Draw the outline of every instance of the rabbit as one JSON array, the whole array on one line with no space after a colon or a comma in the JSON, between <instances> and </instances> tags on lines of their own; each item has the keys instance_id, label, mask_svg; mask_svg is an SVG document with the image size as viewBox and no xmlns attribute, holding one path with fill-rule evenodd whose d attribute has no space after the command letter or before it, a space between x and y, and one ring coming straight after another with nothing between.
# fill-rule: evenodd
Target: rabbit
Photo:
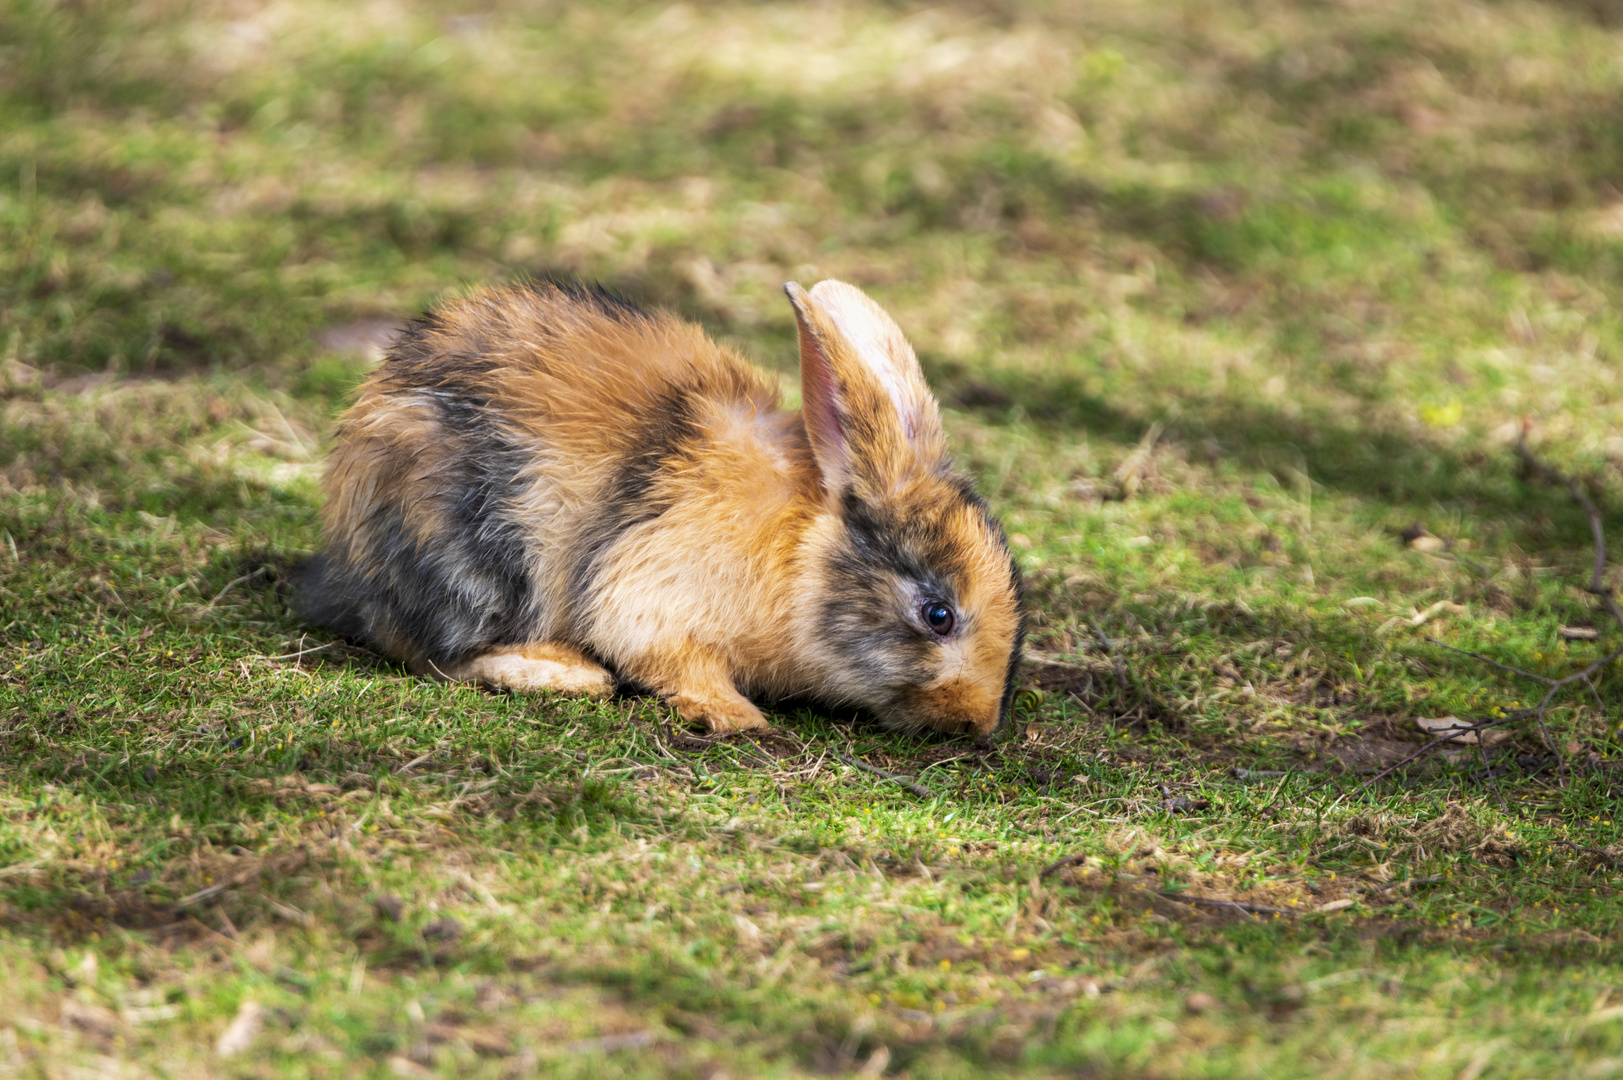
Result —
<instances>
[{"instance_id":1,"label":"rabbit","mask_svg":"<svg viewBox=\"0 0 1623 1080\"><path fill-rule=\"evenodd\" d=\"M763 727L767 720L750 698L798 697L866 708L887 728L989 735L1008 712L1024 637L1023 583L998 522L949 458L937 408L912 349L892 319L857 287L829 279L810 290L784 285L798 324L803 410L782 408L774 380L674 315L643 310L598 288L548 280L480 290L447 303L404 328L338 424L324 477L323 552L312 559L300 588L306 617L428 675L515 690L608 696L621 680L656 692L686 721L722 733Z\"/></svg>"}]
</instances>

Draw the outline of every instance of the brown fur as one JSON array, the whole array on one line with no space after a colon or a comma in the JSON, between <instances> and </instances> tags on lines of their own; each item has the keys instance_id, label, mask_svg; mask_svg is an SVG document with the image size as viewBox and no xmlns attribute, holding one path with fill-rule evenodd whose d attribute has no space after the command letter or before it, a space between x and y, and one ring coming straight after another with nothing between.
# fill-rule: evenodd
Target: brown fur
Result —
<instances>
[{"instance_id":1,"label":"brown fur","mask_svg":"<svg viewBox=\"0 0 1623 1080\"><path fill-rule=\"evenodd\" d=\"M765 718L746 696L809 696L867 706L893 726L988 732L1005 711L1021 633L1020 586L998 527L948 460L935 403L902 334L877 305L851 286L829 281L809 293L787 285L800 325L805 415L783 410L768 378L693 326L577 287L548 284L483 291L446 305L405 332L341 421L325 478L327 549L305 592L312 616L430 674L524 689L606 694L614 673L658 692L685 718L720 732L762 726ZM922 621L931 602L951 607L956 629L944 638Z\"/></svg>"}]
</instances>

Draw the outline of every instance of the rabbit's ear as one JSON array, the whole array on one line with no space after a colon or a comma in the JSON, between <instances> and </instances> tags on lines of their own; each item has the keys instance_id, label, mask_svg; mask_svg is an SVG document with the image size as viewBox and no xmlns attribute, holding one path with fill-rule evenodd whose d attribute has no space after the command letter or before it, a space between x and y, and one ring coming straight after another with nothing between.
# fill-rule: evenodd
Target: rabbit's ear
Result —
<instances>
[{"instance_id":1,"label":"rabbit's ear","mask_svg":"<svg viewBox=\"0 0 1623 1080\"><path fill-rule=\"evenodd\" d=\"M872 482L892 480L917 467L931 468L945 461L945 450L937 405L925 382L914 352L890 316L856 287L828 279L807 292L793 282L784 286L797 316L801 365L803 412L813 449L829 490L841 490L854 471L865 473Z\"/></svg>"}]
</instances>

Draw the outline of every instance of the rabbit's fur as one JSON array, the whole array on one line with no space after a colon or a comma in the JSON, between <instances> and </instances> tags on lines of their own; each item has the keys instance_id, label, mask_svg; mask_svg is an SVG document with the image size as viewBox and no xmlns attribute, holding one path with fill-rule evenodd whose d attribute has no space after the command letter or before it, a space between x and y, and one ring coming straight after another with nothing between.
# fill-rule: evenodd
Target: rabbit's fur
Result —
<instances>
[{"instance_id":1,"label":"rabbit's fur","mask_svg":"<svg viewBox=\"0 0 1623 1080\"><path fill-rule=\"evenodd\" d=\"M325 475L325 552L314 560L301 592L309 617L428 674L517 689L606 695L619 677L655 690L686 719L722 732L765 725L750 696L811 698L866 707L891 727L990 733L1008 708L1023 631L1021 584L999 526L947 456L937 408L910 347L888 315L854 286L827 280L809 292L786 285L799 325L804 413L782 410L772 380L687 322L641 310L597 290L549 282L482 291L445 305L405 329L340 423Z\"/></svg>"}]
</instances>

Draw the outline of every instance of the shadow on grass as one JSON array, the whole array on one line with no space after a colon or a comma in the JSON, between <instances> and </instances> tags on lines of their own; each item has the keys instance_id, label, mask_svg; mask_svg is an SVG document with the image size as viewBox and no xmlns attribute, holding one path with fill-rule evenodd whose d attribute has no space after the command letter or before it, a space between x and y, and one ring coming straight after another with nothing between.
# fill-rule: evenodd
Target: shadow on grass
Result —
<instances>
[{"instance_id":1,"label":"shadow on grass","mask_svg":"<svg viewBox=\"0 0 1623 1080\"><path fill-rule=\"evenodd\" d=\"M1586 519L1564 491L1525 481L1511 452L1490 454L1417 439L1371 402L1360 417L1307 409L1295 416L1257 401L1217 397L1182 400L1178 417L1168 422L1168 436L1196 443L1212 440L1216 453L1247 468L1272 475L1290 486L1293 472L1302 471L1315 483L1352 496L1422 514L1450 508L1494 523L1514 543L1525 549L1588 556L1591 540ZM1002 374L989 377L990 391L977 382L959 395L991 425L1006 422L1009 405L1018 405L1029 421L1056 434L1074 435L1079 429L1128 447L1138 443L1148 427L1144 420L1084 391L1078 378L1065 375L1031 377ZM1608 535L1623 535L1623 506L1601 506ZM991 404L977 404L976 394L993 397ZM949 396L953 391L951 376L942 383Z\"/></svg>"},{"instance_id":2,"label":"shadow on grass","mask_svg":"<svg viewBox=\"0 0 1623 1080\"><path fill-rule=\"evenodd\" d=\"M294 903L310 889L310 876L336 873L357 860L387 862L396 853L507 841L542 847L606 834L629 823L657 820L623 785L588 776L572 758L549 770L491 770L487 780L469 781L481 758L448 772L418 772L362 747L350 752L324 752L289 765L264 756L237 761L172 756L162 769L130 763L88 761L82 750L74 761L13 755L7 771L47 781L38 814L53 814L51 791L70 790L74 804L96 806L102 824L119 836L118 859L104 863L92 855L58 860L49 872L29 872L27 852L0 852L0 923L80 938L114 926L191 938L204 934L196 915L223 904L229 926L277 916L277 902ZM60 816L66 822L76 807L64 806Z\"/></svg>"}]
</instances>

